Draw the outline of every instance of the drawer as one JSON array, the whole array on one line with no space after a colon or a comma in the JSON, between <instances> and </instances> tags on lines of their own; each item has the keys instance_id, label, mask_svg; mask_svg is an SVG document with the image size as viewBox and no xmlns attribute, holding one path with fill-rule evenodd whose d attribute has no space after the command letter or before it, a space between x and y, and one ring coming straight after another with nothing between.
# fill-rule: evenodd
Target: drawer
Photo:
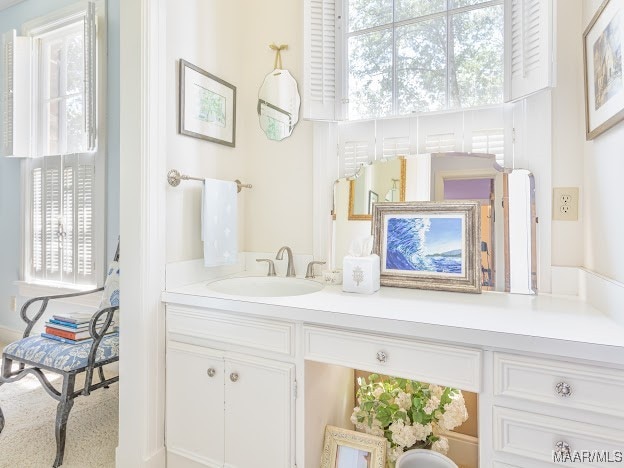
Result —
<instances>
[{"instance_id":1,"label":"drawer","mask_svg":"<svg viewBox=\"0 0 624 468\"><path fill-rule=\"evenodd\" d=\"M615 416L624 416L624 398L605 398L609 395L624 395L624 371L614 369L514 355L499 353L494 353L494 387L493 391L495 396L506 396L574 409L590 411Z\"/></svg>"},{"instance_id":2,"label":"drawer","mask_svg":"<svg viewBox=\"0 0 624 468\"><path fill-rule=\"evenodd\" d=\"M621 456L624 445L624 431L594 425L582 422L573 421L495 406L493 410L494 450L498 453L516 455L551 464L561 467L561 462L557 463L554 458L558 445L568 450L573 462L568 465L601 467L606 465L613 466L613 462ZM612 462L601 461L597 458L592 459L588 458L580 459L575 457L591 456L595 457L599 454Z\"/></svg>"},{"instance_id":3,"label":"drawer","mask_svg":"<svg viewBox=\"0 0 624 468\"><path fill-rule=\"evenodd\" d=\"M481 379L481 350L442 345L369 334L306 326L304 330L305 343L304 347L305 359L336 364L368 371L453 387L468 391L479 392Z\"/></svg>"},{"instance_id":4,"label":"drawer","mask_svg":"<svg viewBox=\"0 0 624 468\"><path fill-rule=\"evenodd\" d=\"M295 324L286 322L260 319L252 317L235 315L216 310L167 305L167 329L169 336L175 339L175 335L188 336L232 345L287 355L294 355Z\"/></svg>"}]
</instances>

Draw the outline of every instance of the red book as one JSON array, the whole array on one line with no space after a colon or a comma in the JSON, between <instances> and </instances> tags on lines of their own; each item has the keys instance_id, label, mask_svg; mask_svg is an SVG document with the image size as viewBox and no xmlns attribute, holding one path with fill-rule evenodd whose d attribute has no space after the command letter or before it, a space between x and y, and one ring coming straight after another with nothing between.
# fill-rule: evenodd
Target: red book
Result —
<instances>
[{"instance_id":1,"label":"red book","mask_svg":"<svg viewBox=\"0 0 624 468\"><path fill-rule=\"evenodd\" d=\"M56 328L50 327L46 327L46 333L68 339L76 341L84 339L90 338L90 334L88 330L79 332L73 332L62 330Z\"/></svg>"}]
</instances>

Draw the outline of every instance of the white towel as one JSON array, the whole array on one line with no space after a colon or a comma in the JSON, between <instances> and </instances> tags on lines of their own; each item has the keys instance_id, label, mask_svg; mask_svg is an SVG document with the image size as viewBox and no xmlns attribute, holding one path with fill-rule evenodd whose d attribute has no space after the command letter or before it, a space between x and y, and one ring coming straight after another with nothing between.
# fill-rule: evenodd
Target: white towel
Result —
<instances>
[{"instance_id":1,"label":"white towel","mask_svg":"<svg viewBox=\"0 0 624 468\"><path fill-rule=\"evenodd\" d=\"M204 266L209 267L228 264L233 264L237 262L237 245L238 241L237 228L237 183L213 179L205 179L202 196L201 227L201 237L204 243Z\"/></svg>"}]
</instances>

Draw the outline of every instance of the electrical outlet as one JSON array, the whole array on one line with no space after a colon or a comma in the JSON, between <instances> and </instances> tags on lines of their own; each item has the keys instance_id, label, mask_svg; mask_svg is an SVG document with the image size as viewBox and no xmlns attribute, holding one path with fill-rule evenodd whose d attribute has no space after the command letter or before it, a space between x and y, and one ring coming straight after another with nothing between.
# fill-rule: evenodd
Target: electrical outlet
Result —
<instances>
[{"instance_id":1,"label":"electrical outlet","mask_svg":"<svg viewBox=\"0 0 624 468\"><path fill-rule=\"evenodd\" d=\"M578 221L579 197L579 189L576 187L566 187L562 188L553 188L553 220L568 221Z\"/></svg>"},{"instance_id":2,"label":"electrical outlet","mask_svg":"<svg viewBox=\"0 0 624 468\"><path fill-rule=\"evenodd\" d=\"M16 296L10 296L9 301L9 311L12 312L16 312L17 306L16 300Z\"/></svg>"}]
</instances>

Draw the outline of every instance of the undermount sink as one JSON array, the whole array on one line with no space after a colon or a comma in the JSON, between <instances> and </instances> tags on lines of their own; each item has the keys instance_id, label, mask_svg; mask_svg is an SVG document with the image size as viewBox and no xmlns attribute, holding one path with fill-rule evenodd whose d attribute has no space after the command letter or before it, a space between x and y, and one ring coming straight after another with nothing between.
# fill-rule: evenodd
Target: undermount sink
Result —
<instances>
[{"instance_id":1,"label":"undermount sink","mask_svg":"<svg viewBox=\"0 0 624 468\"><path fill-rule=\"evenodd\" d=\"M250 277L235 277L215 281L207 284L207 288L215 292L223 294L239 296L268 297L279 297L303 295L313 293L321 290L324 286L323 284L313 281L305 279L285 277Z\"/></svg>"}]
</instances>

